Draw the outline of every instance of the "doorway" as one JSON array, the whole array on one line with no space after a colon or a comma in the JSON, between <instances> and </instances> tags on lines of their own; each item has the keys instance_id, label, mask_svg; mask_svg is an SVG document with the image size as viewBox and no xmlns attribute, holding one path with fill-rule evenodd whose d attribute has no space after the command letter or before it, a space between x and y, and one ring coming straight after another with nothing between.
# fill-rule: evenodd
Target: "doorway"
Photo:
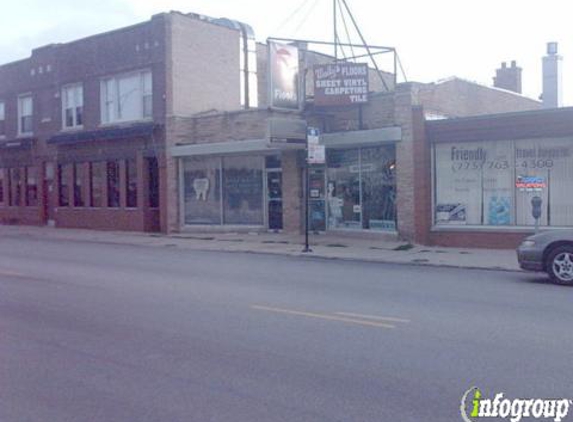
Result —
<instances>
[{"instance_id":1,"label":"doorway","mask_svg":"<svg viewBox=\"0 0 573 422\"><path fill-rule=\"evenodd\" d=\"M267 198L268 222L268 226L269 230L277 231L283 229L283 212L282 189L282 169L267 169L266 172Z\"/></svg>"}]
</instances>

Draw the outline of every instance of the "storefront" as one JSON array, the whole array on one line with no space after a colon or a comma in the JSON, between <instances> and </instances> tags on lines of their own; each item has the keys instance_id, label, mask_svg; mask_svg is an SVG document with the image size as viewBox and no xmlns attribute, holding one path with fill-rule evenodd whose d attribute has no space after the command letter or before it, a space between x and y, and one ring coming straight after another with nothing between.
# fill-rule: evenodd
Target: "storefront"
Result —
<instances>
[{"instance_id":1,"label":"storefront","mask_svg":"<svg viewBox=\"0 0 573 422\"><path fill-rule=\"evenodd\" d=\"M282 229L282 173L280 159L280 154L264 155L255 155L206 156L186 157L181 159L182 177L182 222L184 226L248 226L278 230Z\"/></svg>"},{"instance_id":2,"label":"storefront","mask_svg":"<svg viewBox=\"0 0 573 422\"><path fill-rule=\"evenodd\" d=\"M326 165L311 168L309 182L311 203L310 210L313 230L339 230L397 232L396 179L396 143L401 139L401 129L394 127L380 129L324 134L321 141L326 147ZM323 218L319 219L320 214Z\"/></svg>"},{"instance_id":3,"label":"storefront","mask_svg":"<svg viewBox=\"0 0 573 422\"><path fill-rule=\"evenodd\" d=\"M434 154L435 182L435 226L496 227L530 227L536 225L532 214L532 199L538 196L541 200L541 209L540 226L553 227L573 227L573 142L573 137L557 139L541 139L460 143L448 143L435 145Z\"/></svg>"},{"instance_id":4,"label":"storefront","mask_svg":"<svg viewBox=\"0 0 573 422\"><path fill-rule=\"evenodd\" d=\"M331 230L349 230L396 231L396 153L394 144L369 147L353 148L331 148L326 151L326 166L311 168L309 178L310 213L311 227L314 231Z\"/></svg>"},{"instance_id":5,"label":"storefront","mask_svg":"<svg viewBox=\"0 0 573 422\"><path fill-rule=\"evenodd\" d=\"M179 180L180 228L190 228L283 230L288 219L290 228L299 231L303 228L304 202L304 143L281 143L266 139L175 146L172 152L179 161ZM309 218L311 230L320 232L333 230L391 232L397 231L396 194L396 144L401 134L400 129L393 127L374 130L326 134L320 137L326 148L326 164L311 166L309 170ZM283 215L290 210L289 216Z\"/></svg>"},{"instance_id":6,"label":"storefront","mask_svg":"<svg viewBox=\"0 0 573 422\"><path fill-rule=\"evenodd\" d=\"M432 193L430 242L448 246L515 247L523 237L535 230L536 223L543 229L573 228L573 109L561 109L483 116L472 118L427 122L427 129L432 159ZM537 223L532 211L534 202L540 205L540 215Z\"/></svg>"}]
</instances>

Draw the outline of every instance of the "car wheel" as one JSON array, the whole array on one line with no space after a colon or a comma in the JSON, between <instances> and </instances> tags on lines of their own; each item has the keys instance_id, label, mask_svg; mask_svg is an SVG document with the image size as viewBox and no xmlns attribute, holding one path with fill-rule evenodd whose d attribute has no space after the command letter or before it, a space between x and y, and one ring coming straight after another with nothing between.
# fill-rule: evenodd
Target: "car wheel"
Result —
<instances>
[{"instance_id":1,"label":"car wheel","mask_svg":"<svg viewBox=\"0 0 573 422\"><path fill-rule=\"evenodd\" d=\"M561 246L552 251L548 256L546 268L549 275L554 282L561 284L573 285L573 246Z\"/></svg>"}]
</instances>

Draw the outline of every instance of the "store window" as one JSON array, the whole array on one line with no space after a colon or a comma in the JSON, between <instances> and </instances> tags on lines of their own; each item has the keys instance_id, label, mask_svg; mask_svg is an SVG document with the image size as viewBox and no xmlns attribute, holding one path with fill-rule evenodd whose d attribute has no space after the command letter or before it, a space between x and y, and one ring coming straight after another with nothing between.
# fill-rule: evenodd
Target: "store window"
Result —
<instances>
[{"instance_id":1,"label":"store window","mask_svg":"<svg viewBox=\"0 0 573 422\"><path fill-rule=\"evenodd\" d=\"M0 169L0 204L4 205L5 198L4 195L4 189L5 173L5 169Z\"/></svg>"},{"instance_id":2,"label":"store window","mask_svg":"<svg viewBox=\"0 0 573 422\"><path fill-rule=\"evenodd\" d=\"M239 157L223 157L223 220L224 224L264 225L263 196L262 161L260 157L237 156Z\"/></svg>"},{"instance_id":3,"label":"store window","mask_svg":"<svg viewBox=\"0 0 573 422\"><path fill-rule=\"evenodd\" d=\"M10 206L22 206L22 176L20 168L10 168L10 181L12 192L10 199Z\"/></svg>"},{"instance_id":4,"label":"store window","mask_svg":"<svg viewBox=\"0 0 573 422\"><path fill-rule=\"evenodd\" d=\"M90 207L103 207L103 200L105 177L105 162L93 162L89 164L90 195Z\"/></svg>"},{"instance_id":5,"label":"store window","mask_svg":"<svg viewBox=\"0 0 573 422\"><path fill-rule=\"evenodd\" d=\"M254 225L260 226L264 224L263 170L264 162L263 157L234 156L230 157L190 158L183 160L183 169L185 224L201 224Z\"/></svg>"},{"instance_id":6,"label":"store window","mask_svg":"<svg viewBox=\"0 0 573 422\"><path fill-rule=\"evenodd\" d=\"M393 145L355 149L336 149L327 151L327 178L326 199L328 211L328 229L360 229L396 231L396 191L395 168L395 149Z\"/></svg>"},{"instance_id":7,"label":"store window","mask_svg":"<svg viewBox=\"0 0 573 422\"><path fill-rule=\"evenodd\" d=\"M58 177L59 204L59 206L64 207L69 206L70 204L69 188L70 172L72 171L73 165L71 164L61 165L61 163L58 167L57 177Z\"/></svg>"},{"instance_id":8,"label":"store window","mask_svg":"<svg viewBox=\"0 0 573 422\"><path fill-rule=\"evenodd\" d=\"M85 207L85 201L83 187L83 182L85 178L86 164L84 163L74 163L73 167L74 195L74 207Z\"/></svg>"},{"instance_id":9,"label":"store window","mask_svg":"<svg viewBox=\"0 0 573 422\"><path fill-rule=\"evenodd\" d=\"M68 128L81 128L83 124L83 86L80 84L68 85L62 89L62 120L64 129Z\"/></svg>"},{"instance_id":10,"label":"store window","mask_svg":"<svg viewBox=\"0 0 573 422\"><path fill-rule=\"evenodd\" d=\"M38 172L36 167L28 167L25 169L26 179L26 206L38 206Z\"/></svg>"},{"instance_id":11,"label":"store window","mask_svg":"<svg viewBox=\"0 0 573 422\"><path fill-rule=\"evenodd\" d=\"M437 144L434 148L434 198L435 206L434 221L437 226L534 226L535 221L531 214L531 201L534 196L542 199L542 213L539 223L544 226L573 226L573 139L541 139L539 140L527 140Z\"/></svg>"},{"instance_id":12,"label":"store window","mask_svg":"<svg viewBox=\"0 0 573 422\"><path fill-rule=\"evenodd\" d=\"M6 202L8 206L12 206L13 204L12 180L11 175L11 169L6 168L8 169L3 170L5 171L6 183Z\"/></svg>"},{"instance_id":13,"label":"store window","mask_svg":"<svg viewBox=\"0 0 573 422\"><path fill-rule=\"evenodd\" d=\"M220 158L205 158L199 159L192 158L184 160L183 168L184 176L184 196L185 224L222 224L221 209L221 162Z\"/></svg>"},{"instance_id":14,"label":"store window","mask_svg":"<svg viewBox=\"0 0 573 422\"><path fill-rule=\"evenodd\" d=\"M133 208L137 207L137 174L136 159L125 159L126 173L126 207Z\"/></svg>"},{"instance_id":15,"label":"store window","mask_svg":"<svg viewBox=\"0 0 573 422\"><path fill-rule=\"evenodd\" d=\"M115 208L120 207L120 200L119 177L119 161L109 161L106 163L107 187L107 203L108 207Z\"/></svg>"}]
</instances>

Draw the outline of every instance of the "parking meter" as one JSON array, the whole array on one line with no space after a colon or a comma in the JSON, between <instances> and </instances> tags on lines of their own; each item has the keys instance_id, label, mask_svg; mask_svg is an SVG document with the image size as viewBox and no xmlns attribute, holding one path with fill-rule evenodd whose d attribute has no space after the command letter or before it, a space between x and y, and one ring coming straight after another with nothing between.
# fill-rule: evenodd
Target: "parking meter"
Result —
<instances>
[{"instance_id":1,"label":"parking meter","mask_svg":"<svg viewBox=\"0 0 573 422\"><path fill-rule=\"evenodd\" d=\"M533 218L535 219L535 230L537 233L539 225L539 220L541 216L542 212L541 208L542 204L542 198L538 196L534 196L531 200L532 210L531 210Z\"/></svg>"}]
</instances>

